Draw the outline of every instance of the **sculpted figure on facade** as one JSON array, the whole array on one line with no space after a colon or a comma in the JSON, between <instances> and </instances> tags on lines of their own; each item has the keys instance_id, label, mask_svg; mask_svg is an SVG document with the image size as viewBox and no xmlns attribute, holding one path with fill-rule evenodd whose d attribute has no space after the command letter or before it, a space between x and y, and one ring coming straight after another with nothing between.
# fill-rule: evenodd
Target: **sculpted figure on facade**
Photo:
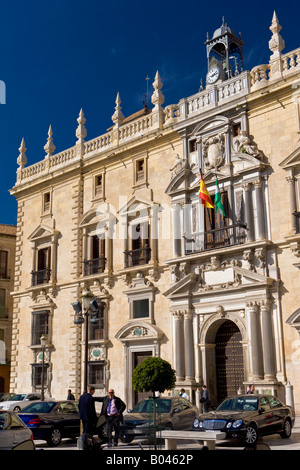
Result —
<instances>
[{"instance_id":1,"label":"sculpted figure on facade","mask_svg":"<svg viewBox=\"0 0 300 470\"><path fill-rule=\"evenodd\" d=\"M180 173L183 168L187 168L187 161L186 159L184 160L180 158L178 154L176 154L174 166L170 169L171 175L171 180L178 174Z\"/></svg>"},{"instance_id":2,"label":"sculpted figure on facade","mask_svg":"<svg viewBox=\"0 0 300 470\"><path fill-rule=\"evenodd\" d=\"M259 158L262 156L256 145L250 143L250 139L245 130L238 135L233 138L233 149L234 153L245 153L254 157Z\"/></svg>"}]
</instances>

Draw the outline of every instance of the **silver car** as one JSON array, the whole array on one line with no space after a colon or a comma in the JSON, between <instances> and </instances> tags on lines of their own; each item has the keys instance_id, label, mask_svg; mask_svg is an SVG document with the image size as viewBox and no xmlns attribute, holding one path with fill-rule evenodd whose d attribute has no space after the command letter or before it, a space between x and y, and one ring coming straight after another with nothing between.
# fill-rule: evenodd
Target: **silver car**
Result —
<instances>
[{"instance_id":1,"label":"silver car","mask_svg":"<svg viewBox=\"0 0 300 470\"><path fill-rule=\"evenodd\" d=\"M30 429L25 425L18 415L12 412L8 411L0 411L0 450L35 450L35 446L32 433Z\"/></svg>"},{"instance_id":2,"label":"silver car","mask_svg":"<svg viewBox=\"0 0 300 470\"><path fill-rule=\"evenodd\" d=\"M14 394L10 399L0 403L0 410L2 410L9 411L7 410L18 412L20 411L31 403L31 402L41 400L41 394L39 393L31 393L27 394L23 393L25 394Z\"/></svg>"}]
</instances>

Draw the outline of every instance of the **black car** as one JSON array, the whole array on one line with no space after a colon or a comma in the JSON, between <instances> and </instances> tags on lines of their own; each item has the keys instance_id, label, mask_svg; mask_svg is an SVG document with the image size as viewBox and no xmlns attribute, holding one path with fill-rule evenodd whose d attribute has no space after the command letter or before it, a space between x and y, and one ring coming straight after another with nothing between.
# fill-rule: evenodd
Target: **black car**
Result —
<instances>
[{"instance_id":1,"label":"black car","mask_svg":"<svg viewBox=\"0 0 300 470\"><path fill-rule=\"evenodd\" d=\"M289 406L285 405L273 395L262 395L250 394L248 395L239 395L227 398L213 411L200 415L194 421L193 430L202 432L214 430L226 432L227 437L232 438L240 438L244 440L246 444L254 445L260 436L278 433L284 438L290 438L295 418L294 410Z\"/></svg>"},{"instance_id":2,"label":"black car","mask_svg":"<svg viewBox=\"0 0 300 470\"><path fill-rule=\"evenodd\" d=\"M193 422L199 412L198 408L187 400L181 397L162 397L155 399L156 409L156 430L170 429L179 430L192 430ZM131 411L124 415L124 420L120 430L120 437L123 442L131 442L134 438L151 437L154 433L154 399L145 399L138 403Z\"/></svg>"},{"instance_id":3,"label":"black car","mask_svg":"<svg viewBox=\"0 0 300 470\"><path fill-rule=\"evenodd\" d=\"M35 440L45 440L49 446L58 446L63 438L74 438L80 436L80 421L78 405L75 401L39 401L27 406L25 409L17 414L32 432Z\"/></svg>"}]
</instances>

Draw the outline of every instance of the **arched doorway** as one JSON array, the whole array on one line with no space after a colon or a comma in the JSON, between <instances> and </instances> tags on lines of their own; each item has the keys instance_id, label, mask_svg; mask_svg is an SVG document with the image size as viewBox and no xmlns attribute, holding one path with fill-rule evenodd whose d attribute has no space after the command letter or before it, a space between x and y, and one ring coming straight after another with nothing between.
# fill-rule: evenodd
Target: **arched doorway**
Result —
<instances>
[{"instance_id":1,"label":"arched doorway","mask_svg":"<svg viewBox=\"0 0 300 470\"><path fill-rule=\"evenodd\" d=\"M215 341L216 347L215 351L216 367L216 376L217 402L219 403L227 396L232 395L236 395L238 390L243 387L244 377L244 366L242 340L242 336L238 327L234 322L227 320L221 324L217 331Z\"/></svg>"}]
</instances>

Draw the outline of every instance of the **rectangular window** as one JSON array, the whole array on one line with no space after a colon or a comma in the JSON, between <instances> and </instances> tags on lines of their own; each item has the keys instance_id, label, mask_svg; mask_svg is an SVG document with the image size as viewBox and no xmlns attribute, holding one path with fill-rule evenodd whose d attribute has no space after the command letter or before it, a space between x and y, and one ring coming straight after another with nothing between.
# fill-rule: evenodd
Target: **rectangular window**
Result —
<instances>
[{"instance_id":1,"label":"rectangular window","mask_svg":"<svg viewBox=\"0 0 300 470\"><path fill-rule=\"evenodd\" d=\"M0 250L0 278L7 279L8 277L8 252L4 250Z\"/></svg>"},{"instance_id":2,"label":"rectangular window","mask_svg":"<svg viewBox=\"0 0 300 470\"><path fill-rule=\"evenodd\" d=\"M6 289L0 288L0 318L7 318L8 314L8 311L6 307Z\"/></svg>"},{"instance_id":3,"label":"rectangular window","mask_svg":"<svg viewBox=\"0 0 300 470\"><path fill-rule=\"evenodd\" d=\"M142 318L149 317L149 300L147 299L144 299L140 300L134 300L133 303L133 318Z\"/></svg>"},{"instance_id":4,"label":"rectangular window","mask_svg":"<svg viewBox=\"0 0 300 470\"><path fill-rule=\"evenodd\" d=\"M102 174L100 175L95 176L94 183L94 193L95 197L97 197L102 196L103 192L103 176Z\"/></svg>"},{"instance_id":5,"label":"rectangular window","mask_svg":"<svg viewBox=\"0 0 300 470\"><path fill-rule=\"evenodd\" d=\"M141 159L136 161L136 183L141 182L139 181L144 181L145 177L145 163L144 159Z\"/></svg>"},{"instance_id":6,"label":"rectangular window","mask_svg":"<svg viewBox=\"0 0 300 470\"><path fill-rule=\"evenodd\" d=\"M38 250L37 255L37 270L32 272L32 285L34 286L36 285L48 283L50 281L51 265L51 249L52 248L48 247L47 248L43 248Z\"/></svg>"},{"instance_id":7,"label":"rectangular window","mask_svg":"<svg viewBox=\"0 0 300 470\"><path fill-rule=\"evenodd\" d=\"M193 141L192 139L189 143L189 149L190 153L196 152L197 150L197 141L195 138Z\"/></svg>"},{"instance_id":8,"label":"rectangular window","mask_svg":"<svg viewBox=\"0 0 300 470\"><path fill-rule=\"evenodd\" d=\"M42 364L33 364L32 367L32 386L35 388L40 389L42 386ZM48 388L47 387L47 370L50 364L46 363L44 365L44 389Z\"/></svg>"},{"instance_id":9,"label":"rectangular window","mask_svg":"<svg viewBox=\"0 0 300 470\"><path fill-rule=\"evenodd\" d=\"M106 259L105 256L105 238L103 233L102 235L104 236L99 238L98 235L90 236L90 254L91 258L83 261L84 271L84 276L91 275L104 272Z\"/></svg>"},{"instance_id":10,"label":"rectangular window","mask_svg":"<svg viewBox=\"0 0 300 470\"><path fill-rule=\"evenodd\" d=\"M105 330L104 332L105 324L105 304L98 299L97 298L97 302L99 307L99 313L93 314L91 317L89 324L89 340L101 340L105 338Z\"/></svg>"},{"instance_id":11,"label":"rectangular window","mask_svg":"<svg viewBox=\"0 0 300 470\"><path fill-rule=\"evenodd\" d=\"M48 336L49 332L49 317L50 311L46 310L42 310L42 311L33 312L32 315L32 345L41 345L40 338L44 335Z\"/></svg>"},{"instance_id":12,"label":"rectangular window","mask_svg":"<svg viewBox=\"0 0 300 470\"><path fill-rule=\"evenodd\" d=\"M95 362L90 362L88 365L88 384L96 387L103 388L104 386L104 371L105 365L104 361L99 361Z\"/></svg>"},{"instance_id":13,"label":"rectangular window","mask_svg":"<svg viewBox=\"0 0 300 470\"><path fill-rule=\"evenodd\" d=\"M216 213L214 209L209 208L205 208L205 249L210 249L230 244L230 239L226 228L229 224L228 211L228 200L227 193L221 193L221 201L223 205L225 212L226 216L225 217L221 214Z\"/></svg>"},{"instance_id":14,"label":"rectangular window","mask_svg":"<svg viewBox=\"0 0 300 470\"><path fill-rule=\"evenodd\" d=\"M50 212L51 195L50 192L48 192L43 194L43 210L44 214L46 211L47 213Z\"/></svg>"},{"instance_id":15,"label":"rectangular window","mask_svg":"<svg viewBox=\"0 0 300 470\"><path fill-rule=\"evenodd\" d=\"M129 267L134 266L146 264L150 261L150 252L149 229L149 225L147 221L142 223L134 224L130 226L130 231L131 249L125 252L125 267Z\"/></svg>"}]
</instances>

